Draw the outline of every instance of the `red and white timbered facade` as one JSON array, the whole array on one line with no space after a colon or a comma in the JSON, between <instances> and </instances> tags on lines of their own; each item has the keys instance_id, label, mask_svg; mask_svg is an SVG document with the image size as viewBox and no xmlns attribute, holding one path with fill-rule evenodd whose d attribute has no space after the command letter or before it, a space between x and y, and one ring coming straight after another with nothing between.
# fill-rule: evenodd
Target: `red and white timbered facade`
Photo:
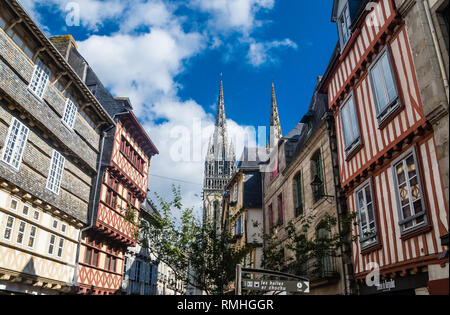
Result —
<instances>
[{"instance_id":1,"label":"red and white timbered facade","mask_svg":"<svg viewBox=\"0 0 450 315\"><path fill-rule=\"evenodd\" d=\"M323 91L328 93L330 109L334 112L336 123L341 186L345 190L349 210L356 215L357 225L352 227L352 234L359 239L352 244L354 273L361 284L365 283L367 276L377 265L383 280L414 275L427 270L428 265L443 263L438 259L444 250L441 244L441 237L448 234L448 205L443 192L443 186L436 151L436 141L433 131L424 114L406 27L396 10L393 0L376 0L368 3L366 7L356 11L351 30L347 29L349 36L341 44L324 79ZM341 16L336 18L341 35L350 25L344 11ZM335 5L345 11L345 0Z\"/></svg>"},{"instance_id":2,"label":"red and white timbered facade","mask_svg":"<svg viewBox=\"0 0 450 315\"><path fill-rule=\"evenodd\" d=\"M79 266L79 273L80 293L102 295L119 294L123 276L125 252L127 248L135 246L137 239L139 216L139 211L141 204L147 196L149 172L151 157L158 153L156 148L132 112L120 115L116 124L110 164L104 173L100 191L98 210L94 228L84 234L80 255Z\"/></svg>"}]
</instances>

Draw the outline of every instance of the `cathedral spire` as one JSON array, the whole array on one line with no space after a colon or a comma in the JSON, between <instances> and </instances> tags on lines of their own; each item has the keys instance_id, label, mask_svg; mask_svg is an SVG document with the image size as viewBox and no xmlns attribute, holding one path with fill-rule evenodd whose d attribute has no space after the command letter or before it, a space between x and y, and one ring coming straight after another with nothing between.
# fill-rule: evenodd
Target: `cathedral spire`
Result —
<instances>
[{"instance_id":1,"label":"cathedral spire","mask_svg":"<svg viewBox=\"0 0 450 315\"><path fill-rule=\"evenodd\" d=\"M224 100L223 84L223 80L221 80L220 83L220 87L218 104L216 120L216 127L225 127L226 123L225 105Z\"/></svg>"},{"instance_id":2,"label":"cathedral spire","mask_svg":"<svg viewBox=\"0 0 450 315\"><path fill-rule=\"evenodd\" d=\"M270 148L273 148L283 136L282 133L281 124L279 116L278 107L277 103L274 83L272 83L271 109L270 126L270 131L269 142L268 144Z\"/></svg>"}]
</instances>

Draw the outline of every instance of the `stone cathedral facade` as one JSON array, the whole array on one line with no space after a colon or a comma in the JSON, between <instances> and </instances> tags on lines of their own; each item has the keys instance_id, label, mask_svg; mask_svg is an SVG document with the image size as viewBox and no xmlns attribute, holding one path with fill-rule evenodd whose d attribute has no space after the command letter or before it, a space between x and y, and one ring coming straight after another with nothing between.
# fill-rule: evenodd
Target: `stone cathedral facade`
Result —
<instances>
[{"instance_id":1,"label":"stone cathedral facade","mask_svg":"<svg viewBox=\"0 0 450 315\"><path fill-rule=\"evenodd\" d=\"M203 192L204 210L204 219L217 222L221 219L223 204L223 188L231 178L236 169L236 157L232 141L229 142L227 130L223 87L223 83L221 80L215 130L209 144L205 164L205 176Z\"/></svg>"}]
</instances>

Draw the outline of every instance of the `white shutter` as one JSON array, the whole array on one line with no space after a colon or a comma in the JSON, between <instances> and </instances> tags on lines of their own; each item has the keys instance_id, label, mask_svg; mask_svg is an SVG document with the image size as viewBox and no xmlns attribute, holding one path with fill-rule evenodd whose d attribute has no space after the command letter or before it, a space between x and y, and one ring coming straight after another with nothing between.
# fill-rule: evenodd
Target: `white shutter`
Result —
<instances>
[{"instance_id":1,"label":"white shutter","mask_svg":"<svg viewBox=\"0 0 450 315\"><path fill-rule=\"evenodd\" d=\"M29 85L29 89L38 97L39 97L41 100L43 96L46 88L48 84L48 82L50 75L50 70L44 65L40 59L37 59L33 75Z\"/></svg>"},{"instance_id":2,"label":"white shutter","mask_svg":"<svg viewBox=\"0 0 450 315\"><path fill-rule=\"evenodd\" d=\"M78 112L78 107L74 101L71 97L67 97L66 105L64 113L62 120L70 129L73 129L77 112Z\"/></svg>"},{"instance_id":3,"label":"white shutter","mask_svg":"<svg viewBox=\"0 0 450 315\"><path fill-rule=\"evenodd\" d=\"M25 146L29 133L29 129L23 124L17 120L18 119L13 118L8 134L4 149L2 156L2 161L3 161L11 166L15 169L18 170L21 163Z\"/></svg>"},{"instance_id":4,"label":"white shutter","mask_svg":"<svg viewBox=\"0 0 450 315\"><path fill-rule=\"evenodd\" d=\"M48 189L56 194L59 194L63 170L64 169L65 159L60 153L55 150L54 150L50 166L49 173L47 181L47 189Z\"/></svg>"}]
</instances>

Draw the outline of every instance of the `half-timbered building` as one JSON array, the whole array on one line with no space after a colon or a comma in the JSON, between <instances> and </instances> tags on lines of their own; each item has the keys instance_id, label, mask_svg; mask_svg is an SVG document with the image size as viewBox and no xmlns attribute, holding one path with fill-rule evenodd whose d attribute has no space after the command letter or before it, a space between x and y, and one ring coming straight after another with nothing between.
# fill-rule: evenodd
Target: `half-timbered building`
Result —
<instances>
[{"instance_id":1,"label":"half-timbered building","mask_svg":"<svg viewBox=\"0 0 450 315\"><path fill-rule=\"evenodd\" d=\"M89 216L89 226L84 230L81 244L78 254L77 283L78 293L83 294L103 295L120 294L122 286L125 254L128 247L134 247L137 241L139 216L141 204L147 196L150 161L152 157L159 153L155 146L133 112L129 98L113 97L104 86L88 63L78 51L73 38L64 36L50 38L54 44L68 61L98 101L114 120L115 125L106 132L101 154L101 178L96 184L93 199L94 206Z\"/></svg>"},{"instance_id":2,"label":"half-timbered building","mask_svg":"<svg viewBox=\"0 0 450 315\"><path fill-rule=\"evenodd\" d=\"M354 272L361 294L371 294L391 292L418 294L434 293L429 288L437 275L448 279L448 256L442 255L445 250L441 241L442 236L448 235L448 205L445 199L436 149L437 144L432 127L424 113L422 98L418 86L417 74L411 51L411 45L406 26L392 0L363 1L347 0L336 0L333 4L332 20L338 25L339 41L322 83L322 91L329 95L329 108L334 112L337 134L341 185L345 192L349 209L358 215L352 232L358 239L353 245L353 260Z\"/></svg>"}]
</instances>

